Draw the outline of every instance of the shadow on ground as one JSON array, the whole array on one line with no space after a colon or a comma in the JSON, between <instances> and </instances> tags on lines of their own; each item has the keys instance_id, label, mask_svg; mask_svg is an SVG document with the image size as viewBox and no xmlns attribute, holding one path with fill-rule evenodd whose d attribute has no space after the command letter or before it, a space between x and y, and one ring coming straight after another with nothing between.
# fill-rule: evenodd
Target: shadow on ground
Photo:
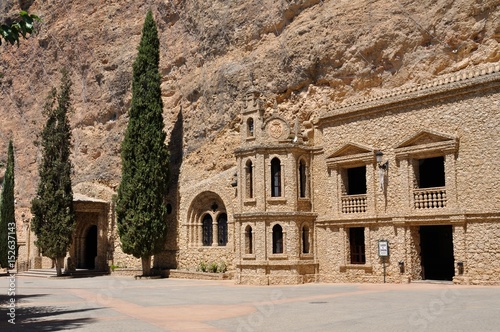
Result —
<instances>
[{"instance_id":1,"label":"shadow on ground","mask_svg":"<svg viewBox=\"0 0 500 332\"><path fill-rule=\"evenodd\" d=\"M45 306L28 305L16 306L15 311L15 325L8 321L13 317L9 315L10 311L9 302L11 297L1 294L0 297L1 310L2 314L0 317L0 331L38 331L42 332L49 331L62 331L75 329L91 323L96 320L90 317L76 318L65 318L65 315L85 315L85 312L91 312L100 308L84 308L76 310L68 310L67 308L56 306ZM37 294L35 295L15 295L16 303L23 303L25 299L46 296L46 294Z\"/></svg>"}]
</instances>

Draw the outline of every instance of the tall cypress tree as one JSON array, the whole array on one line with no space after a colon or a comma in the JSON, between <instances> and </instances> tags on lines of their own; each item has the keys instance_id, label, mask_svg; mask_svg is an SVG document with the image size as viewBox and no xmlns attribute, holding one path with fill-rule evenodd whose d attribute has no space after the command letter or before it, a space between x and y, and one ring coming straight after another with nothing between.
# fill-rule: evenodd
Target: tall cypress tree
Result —
<instances>
[{"instance_id":1,"label":"tall cypress tree","mask_svg":"<svg viewBox=\"0 0 500 332\"><path fill-rule=\"evenodd\" d=\"M131 106L128 113L129 120L122 146L121 154L122 166L122 178L118 190L118 196L116 209L118 230L123 252L141 258L143 275L149 275L151 266L151 256L161 251L164 245L166 233L166 208L164 199L167 191L169 158L165 138L164 126L162 113L163 107L161 96L159 65L159 42L157 30L151 11L149 11L146 16L138 49L138 54L133 66L132 97Z\"/></svg>"},{"instance_id":2,"label":"tall cypress tree","mask_svg":"<svg viewBox=\"0 0 500 332\"><path fill-rule=\"evenodd\" d=\"M14 183L14 151L12 141L9 141L7 164L0 201L0 265L3 267L14 268L13 263L17 257L17 238L15 214Z\"/></svg>"},{"instance_id":3,"label":"tall cypress tree","mask_svg":"<svg viewBox=\"0 0 500 332\"><path fill-rule=\"evenodd\" d=\"M60 90L52 89L44 108L44 114L47 118L46 124L41 134L41 142L43 149L43 158L39 170L40 180L36 196L33 200L31 209L33 216L31 226L37 238L36 244L43 255L55 259L56 263L57 276L62 274L63 260L71 244L75 225L71 179L70 143L71 135L69 121L67 116L71 109L71 89L72 83L67 72L63 70Z\"/></svg>"}]
</instances>

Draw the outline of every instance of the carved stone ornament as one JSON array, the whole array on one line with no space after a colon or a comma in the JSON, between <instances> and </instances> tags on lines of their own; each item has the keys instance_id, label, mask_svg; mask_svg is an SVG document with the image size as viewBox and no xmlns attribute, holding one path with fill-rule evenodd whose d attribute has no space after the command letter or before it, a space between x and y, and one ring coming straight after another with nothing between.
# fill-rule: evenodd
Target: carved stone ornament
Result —
<instances>
[{"instance_id":1,"label":"carved stone ornament","mask_svg":"<svg viewBox=\"0 0 500 332\"><path fill-rule=\"evenodd\" d=\"M282 135L284 130L283 128L283 124L278 120L273 120L269 125L269 127L268 132L270 136L276 139L280 138Z\"/></svg>"}]
</instances>

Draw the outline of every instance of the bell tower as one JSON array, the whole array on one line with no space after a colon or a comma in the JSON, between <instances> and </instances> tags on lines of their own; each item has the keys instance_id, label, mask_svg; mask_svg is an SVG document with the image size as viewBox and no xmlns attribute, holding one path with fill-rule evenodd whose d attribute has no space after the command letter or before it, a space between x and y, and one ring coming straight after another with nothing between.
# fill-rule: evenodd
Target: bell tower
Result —
<instances>
[{"instance_id":1,"label":"bell tower","mask_svg":"<svg viewBox=\"0 0 500 332\"><path fill-rule=\"evenodd\" d=\"M246 143L254 144L257 139L261 136L263 117L264 112L262 100L260 98L260 94L254 87L250 88L245 97L244 106L241 113L242 117L242 125L241 136L243 146Z\"/></svg>"}]
</instances>

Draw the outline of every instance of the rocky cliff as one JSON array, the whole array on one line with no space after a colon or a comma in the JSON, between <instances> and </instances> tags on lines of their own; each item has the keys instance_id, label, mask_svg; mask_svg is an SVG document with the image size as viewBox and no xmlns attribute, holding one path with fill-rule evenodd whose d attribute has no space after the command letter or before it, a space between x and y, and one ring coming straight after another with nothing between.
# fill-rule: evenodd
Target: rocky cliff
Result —
<instances>
[{"instance_id":1,"label":"rocky cliff","mask_svg":"<svg viewBox=\"0 0 500 332\"><path fill-rule=\"evenodd\" d=\"M43 18L38 34L22 41L19 47L3 44L0 49L0 165L5 164L8 139L13 138L16 149L16 194L19 211L27 211L36 188L40 150L33 144L44 123L42 108L49 89L58 85L62 66L70 69L74 85L72 123L73 145L74 183L92 182L115 189L120 179L120 146L127 121L127 112L131 97L131 72L145 14L151 7L158 25L161 45L161 67L165 126L175 162L183 160L180 182L197 181L234 166L233 150L239 143L239 114L243 94L252 86L262 92L269 108L276 102L279 111L292 122L297 117L302 120L319 115L321 107L346 102L350 99L424 82L436 76L479 64L500 61L500 6L497 0L336 0L252 0L248 1L156 0L143 1L121 0L47 0L25 1L4 0L0 5L0 22L9 20L22 8Z\"/></svg>"}]
</instances>

